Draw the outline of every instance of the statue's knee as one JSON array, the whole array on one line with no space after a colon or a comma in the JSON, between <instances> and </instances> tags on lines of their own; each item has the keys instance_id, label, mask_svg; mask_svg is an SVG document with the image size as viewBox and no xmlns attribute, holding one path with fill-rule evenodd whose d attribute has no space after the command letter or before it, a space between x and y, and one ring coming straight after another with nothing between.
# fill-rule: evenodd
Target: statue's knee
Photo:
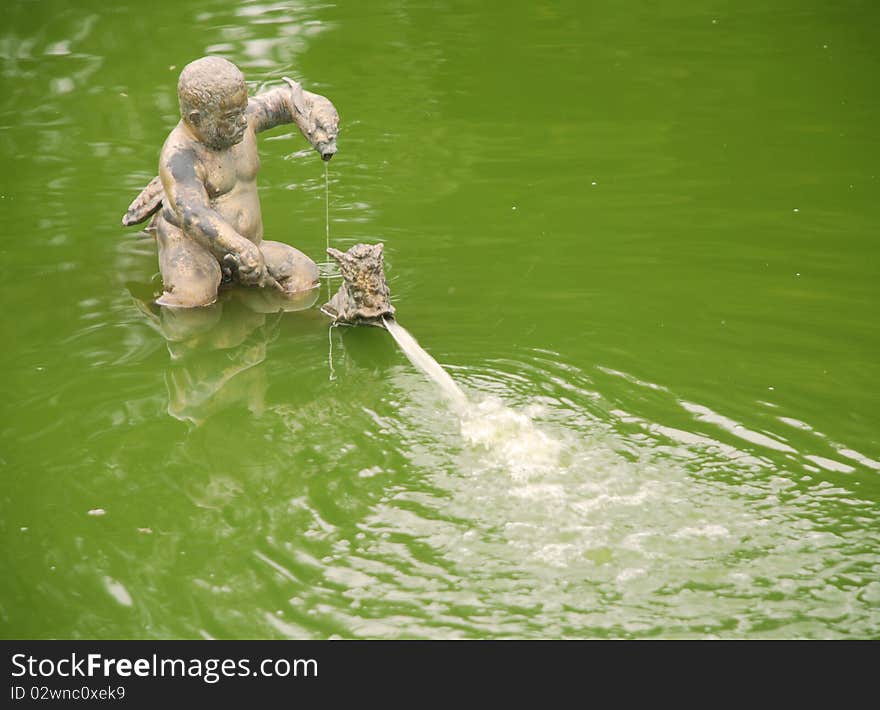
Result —
<instances>
[{"instance_id":1,"label":"statue's knee","mask_svg":"<svg viewBox=\"0 0 880 710\"><path fill-rule=\"evenodd\" d=\"M201 254L183 253L172 254L162 265L164 293L156 302L160 305L183 308L193 308L212 304L217 300L218 290L222 275L219 265L214 259L202 258Z\"/></svg>"},{"instance_id":2,"label":"statue's knee","mask_svg":"<svg viewBox=\"0 0 880 710\"><path fill-rule=\"evenodd\" d=\"M161 305L184 308L193 308L210 305L217 300L220 278L219 269L216 278L209 276L195 277L191 275L185 278L178 277L165 283L164 293L156 302Z\"/></svg>"},{"instance_id":3,"label":"statue's knee","mask_svg":"<svg viewBox=\"0 0 880 710\"><path fill-rule=\"evenodd\" d=\"M316 263L300 252L291 249L291 253L285 254L283 259L278 260L270 270L278 281L284 286L285 290L292 292L310 290L318 284L319 278L319 272Z\"/></svg>"},{"instance_id":4,"label":"statue's knee","mask_svg":"<svg viewBox=\"0 0 880 710\"><path fill-rule=\"evenodd\" d=\"M293 270L287 277L279 280L286 292L294 293L311 290L317 287L319 281L317 268L312 265L303 265Z\"/></svg>"}]
</instances>

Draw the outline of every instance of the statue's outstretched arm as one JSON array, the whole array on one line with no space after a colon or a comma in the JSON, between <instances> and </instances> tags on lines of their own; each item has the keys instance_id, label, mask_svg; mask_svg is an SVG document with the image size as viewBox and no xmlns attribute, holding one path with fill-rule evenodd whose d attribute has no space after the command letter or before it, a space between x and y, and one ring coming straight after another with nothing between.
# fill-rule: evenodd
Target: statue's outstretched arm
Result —
<instances>
[{"instance_id":1,"label":"statue's outstretched arm","mask_svg":"<svg viewBox=\"0 0 880 710\"><path fill-rule=\"evenodd\" d=\"M249 98L247 110L254 131L258 133L283 124L288 124L295 121L295 110L292 103L291 91L289 87L285 86L268 90Z\"/></svg>"},{"instance_id":2,"label":"statue's outstretched arm","mask_svg":"<svg viewBox=\"0 0 880 710\"><path fill-rule=\"evenodd\" d=\"M330 100L323 96L303 90L302 85L284 76L287 86L279 87L261 93L251 98L248 103L248 113L255 132L260 132L282 124L294 123L303 135L321 156L325 160L329 160L336 152L336 138L338 133L339 119L338 113Z\"/></svg>"}]
</instances>

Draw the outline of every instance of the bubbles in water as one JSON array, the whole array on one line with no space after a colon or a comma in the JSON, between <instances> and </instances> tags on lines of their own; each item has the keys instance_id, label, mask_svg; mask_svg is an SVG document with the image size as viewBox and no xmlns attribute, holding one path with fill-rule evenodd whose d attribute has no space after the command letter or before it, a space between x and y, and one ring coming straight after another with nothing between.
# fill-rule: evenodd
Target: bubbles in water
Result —
<instances>
[{"instance_id":1,"label":"bubbles in water","mask_svg":"<svg viewBox=\"0 0 880 710\"><path fill-rule=\"evenodd\" d=\"M480 633L529 635L529 625L509 610L526 607L540 635L556 635L781 637L836 636L877 630L880 619L865 601L864 573L877 563L876 554L853 554L856 549L867 550L877 535L857 528L846 534L829 532L828 524L865 516L870 505L829 482L803 481L791 475L784 462L812 461L838 473L832 460L797 450L776 432L761 433L703 405L681 399L668 389L614 372L627 385L666 401L665 412L680 408L692 418L696 432L669 426L603 404L601 394L589 388L589 378L575 368L534 358L533 363L511 363L487 374L456 369L472 400L452 412L460 426L449 429L429 424L430 433L416 433L436 418L435 404L408 375L400 384L412 403L395 412L404 454L425 479L419 489L436 489L436 493L400 493L376 510L364 527L385 562L400 554L401 569L409 568L418 549L391 542L409 539L429 544L456 576L456 595L447 595L427 576L417 586L420 603L432 604L439 625L445 606L471 597L481 614L468 620ZM497 394L478 400L473 391L493 391Z\"/></svg>"},{"instance_id":2,"label":"bubbles in water","mask_svg":"<svg viewBox=\"0 0 880 710\"><path fill-rule=\"evenodd\" d=\"M475 404L469 401L461 389L450 376L428 353L423 350L409 332L393 320L383 320L386 327L412 363L434 381L449 400L461 421L461 431L464 441L471 445L485 450L490 466L505 468L514 480L521 481L555 470L559 464L560 444L536 427L527 413L515 411L507 406L497 397L489 397Z\"/></svg>"},{"instance_id":3,"label":"bubbles in water","mask_svg":"<svg viewBox=\"0 0 880 710\"><path fill-rule=\"evenodd\" d=\"M507 470L515 481L522 481L555 471L559 464L561 444L536 427L528 415L505 406L499 398L490 397L467 407L461 413L461 433L466 443L484 449L490 462Z\"/></svg>"}]
</instances>

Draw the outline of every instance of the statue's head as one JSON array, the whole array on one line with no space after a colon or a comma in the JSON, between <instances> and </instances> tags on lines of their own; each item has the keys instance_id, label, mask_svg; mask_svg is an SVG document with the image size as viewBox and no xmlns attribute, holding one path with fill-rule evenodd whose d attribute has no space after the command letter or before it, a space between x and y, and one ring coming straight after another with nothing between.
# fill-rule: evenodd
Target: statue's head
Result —
<instances>
[{"instance_id":1,"label":"statue's head","mask_svg":"<svg viewBox=\"0 0 880 710\"><path fill-rule=\"evenodd\" d=\"M245 110L247 106L247 89L242 72L232 63L220 57L202 57L186 65L181 73L178 84L178 93L181 117L202 142L216 150L225 149L242 141L246 127Z\"/></svg>"}]
</instances>

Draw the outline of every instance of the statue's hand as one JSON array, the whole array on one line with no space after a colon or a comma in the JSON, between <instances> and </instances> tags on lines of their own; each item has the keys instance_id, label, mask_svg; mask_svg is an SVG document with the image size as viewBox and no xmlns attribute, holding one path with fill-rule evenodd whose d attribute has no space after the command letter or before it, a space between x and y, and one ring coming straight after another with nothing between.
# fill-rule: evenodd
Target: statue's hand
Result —
<instances>
[{"instance_id":1,"label":"statue's hand","mask_svg":"<svg viewBox=\"0 0 880 710\"><path fill-rule=\"evenodd\" d=\"M241 243L223 257L224 267L233 273L237 273L239 282L245 285L273 288L285 293L285 288L268 272L263 255L255 245L244 238Z\"/></svg>"},{"instance_id":2,"label":"statue's hand","mask_svg":"<svg viewBox=\"0 0 880 710\"><path fill-rule=\"evenodd\" d=\"M228 254L224 257L224 261L234 267L238 275L238 279L242 284L262 286L271 278L267 272L264 258L258 247L247 239L242 238L230 249Z\"/></svg>"}]
</instances>

